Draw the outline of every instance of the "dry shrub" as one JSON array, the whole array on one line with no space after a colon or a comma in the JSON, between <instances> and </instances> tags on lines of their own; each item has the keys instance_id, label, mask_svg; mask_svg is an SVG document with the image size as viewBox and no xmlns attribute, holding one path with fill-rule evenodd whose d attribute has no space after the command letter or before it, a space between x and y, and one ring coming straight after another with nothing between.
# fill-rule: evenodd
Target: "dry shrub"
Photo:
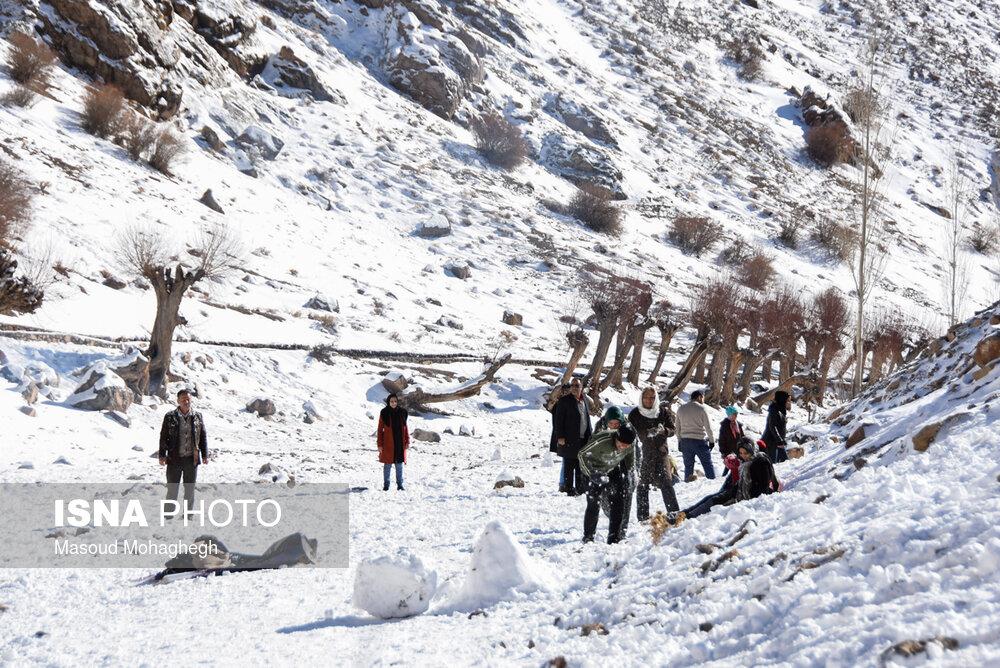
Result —
<instances>
[{"instance_id":1,"label":"dry shrub","mask_svg":"<svg viewBox=\"0 0 1000 668\"><path fill-rule=\"evenodd\" d=\"M799 243L799 236L803 221L797 214L792 216L784 217L779 221L779 231L777 239L786 246L793 249L797 248Z\"/></svg>"},{"instance_id":2,"label":"dry shrub","mask_svg":"<svg viewBox=\"0 0 1000 668\"><path fill-rule=\"evenodd\" d=\"M748 81L755 81L760 79L763 73L763 62L766 55L752 36L743 36L735 39L729 43L726 52L727 57L740 65L739 76Z\"/></svg>"},{"instance_id":3,"label":"dry shrub","mask_svg":"<svg viewBox=\"0 0 1000 668\"><path fill-rule=\"evenodd\" d=\"M760 306L762 325L762 332L771 345L783 346L792 339L797 339L804 328L806 315L805 308L796 291L789 284L782 283L774 287L769 293Z\"/></svg>"},{"instance_id":4,"label":"dry shrub","mask_svg":"<svg viewBox=\"0 0 1000 668\"><path fill-rule=\"evenodd\" d=\"M188 152L188 148L183 136L175 130L173 126L168 125L157 132L155 145L149 159L149 164L162 173L169 176L173 174L173 170L183 159Z\"/></svg>"},{"instance_id":5,"label":"dry shrub","mask_svg":"<svg viewBox=\"0 0 1000 668\"><path fill-rule=\"evenodd\" d=\"M0 243L6 242L19 231L19 227L28 221L30 213L30 206L33 195L30 184L23 174L8 162L0 160Z\"/></svg>"},{"instance_id":6,"label":"dry shrub","mask_svg":"<svg viewBox=\"0 0 1000 668\"><path fill-rule=\"evenodd\" d=\"M772 260L771 258L762 252L758 251L740 266L736 277L739 282L749 288L760 291L769 285L775 273Z\"/></svg>"},{"instance_id":7,"label":"dry shrub","mask_svg":"<svg viewBox=\"0 0 1000 668\"><path fill-rule=\"evenodd\" d=\"M968 236L968 240L972 249L981 254L990 255L996 253L1000 245L1000 231L996 225L989 224L985 225L975 224Z\"/></svg>"},{"instance_id":8,"label":"dry shrub","mask_svg":"<svg viewBox=\"0 0 1000 668\"><path fill-rule=\"evenodd\" d=\"M730 266L740 266L750 259L755 254L755 248L744 239L740 238L736 238L724 248L720 254L720 259L726 264Z\"/></svg>"},{"instance_id":9,"label":"dry shrub","mask_svg":"<svg viewBox=\"0 0 1000 668\"><path fill-rule=\"evenodd\" d=\"M850 321L850 310L846 301L836 288L831 287L813 297L808 307L808 313L809 327L818 335L824 346L834 342L838 342L842 337Z\"/></svg>"},{"instance_id":10,"label":"dry shrub","mask_svg":"<svg viewBox=\"0 0 1000 668\"><path fill-rule=\"evenodd\" d=\"M884 110L874 93L863 88L856 88L849 91L845 96L842 106L844 110L853 123L858 123L867 118L876 118L882 115Z\"/></svg>"},{"instance_id":11,"label":"dry shrub","mask_svg":"<svg viewBox=\"0 0 1000 668\"><path fill-rule=\"evenodd\" d=\"M0 244L0 315L7 315L32 313L41 306L44 295L44 290L33 282L29 276L14 277L19 264L9 249Z\"/></svg>"},{"instance_id":12,"label":"dry shrub","mask_svg":"<svg viewBox=\"0 0 1000 668\"><path fill-rule=\"evenodd\" d=\"M83 128L91 134L105 138L113 137L121 128L125 101L122 91L115 86L107 84L100 84L88 90L84 100L83 119Z\"/></svg>"},{"instance_id":13,"label":"dry shrub","mask_svg":"<svg viewBox=\"0 0 1000 668\"><path fill-rule=\"evenodd\" d=\"M848 134L846 125L839 123L832 123L828 125L814 126L807 129L805 137L807 154L820 165L829 167L841 163L849 161L851 157L853 143Z\"/></svg>"},{"instance_id":14,"label":"dry shrub","mask_svg":"<svg viewBox=\"0 0 1000 668\"><path fill-rule=\"evenodd\" d=\"M826 249L830 256L842 262L848 260L856 238L856 233L848 227L829 218L823 217L818 220L811 234L812 239Z\"/></svg>"},{"instance_id":15,"label":"dry shrub","mask_svg":"<svg viewBox=\"0 0 1000 668\"><path fill-rule=\"evenodd\" d=\"M722 226L706 217L681 216L674 219L668 237L672 242L683 250L699 257L722 239L724 231Z\"/></svg>"},{"instance_id":16,"label":"dry shrub","mask_svg":"<svg viewBox=\"0 0 1000 668\"><path fill-rule=\"evenodd\" d=\"M513 169L522 163L530 151L527 143L518 127L505 118L495 113L488 113L472 120L470 126L476 138L478 151L493 165L505 170Z\"/></svg>"},{"instance_id":17,"label":"dry shrub","mask_svg":"<svg viewBox=\"0 0 1000 668\"><path fill-rule=\"evenodd\" d=\"M15 83L14 87L0 98L0 105L7 107L11 107L30 108L36 100L37 95L34 91L25 86Z\"/></svg>"},{"instance_id":18,"label":"dry shrub","mask_svg":"<svg viewBox=\"0 0 1000 668\"><path fill-rule=\"evenodd\" d=\"M608 189L592 184L583 184L568 205L568 212L593 231L618 236L622 230L621 220L622 214L621 208L613 203L613 195Z\"/></svg>"},{"instance_id":19,"label":"dry shrub","mask_svg":"<svg viewBox=\"0 0 1000 668\"><path fill-rule=\"evenodd\" d=\"M51 76L57 62L57 55L46 44L42 43L23 33L15 33L9 38L12 47L8 57L11 78L16 82L35 91L46 91L50 86Z\"/></svg>"},{"instance_id":20,"label":"dry shrub","mask_svg":"<svg viewBox=\"0 0 1000 668\"><path fill-rule=\"evenodd\" d=\"M129 156L136 161L142 161L157 142L158 134L155 124L148 121L140 114L128 114L123 123L121 142Z\"/></svg>"}]
</instances>

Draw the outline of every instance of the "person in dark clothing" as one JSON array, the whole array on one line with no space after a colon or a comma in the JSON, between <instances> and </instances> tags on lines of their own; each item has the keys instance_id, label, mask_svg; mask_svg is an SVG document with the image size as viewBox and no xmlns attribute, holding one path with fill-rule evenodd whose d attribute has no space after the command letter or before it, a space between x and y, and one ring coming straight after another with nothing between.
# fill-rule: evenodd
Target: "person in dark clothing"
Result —
<instances>
[{"instance_id":1,"label":"person in dark clothing","mask_svg":"<svg viewBox=\"0 0 1000 668\"><path fill-rule=\"evenodd\" d=\"M693 518L709 512L714 506L727 504L736 501L738 492L739 472L742 457L730 453L724 459L723 463L728 472L719 491L714 494L705 497L690 507L682 511L683 518ZM740 449L741 456L745 455L748 460L751 456L747 450Z\"/></svg>"},{"instance_id":2,"label":"person in dark clothing","mask_svg":"<svg viewBox=\"0 0 1000 668\"><path fill-rule=\"evenodd\" d=\"M648 386L641 392L640 405L629 413L628 420L635 430L641 444L639 481L636 493L637 519L642 522L649 518L649 486L654 485L660 489L666 511L678 511L678 503L669 471L667 439L674 434L674 425L666 406L662 404L657 405L657 393L654 387Z\"/></svg>"},{"instance_id":3,"label":"person in dark clothing","mask_svg":"<svg viewBox=\"0 0 1000 668\"><path fill-rule=\"evenodd\" d=\"M547 406L547 410L551 413L552 430L551 432L549 449L553 454L558 452L555 422L556 418L555 408L559 399L570 394L570 383L564 383L558 388L554 389ZM559 490L560 493L565 492L565 458L560 465Z\"/></svg>"},{"instance_id":4,"label":"person in dark clothing","mask_svg":"<svg viewBox=\"0 0 1000 668\"><path fill-rule=\"evenodd\" d=\"M397 489L403 491L403 465L406 461L406 455L410 440L407 424L408 412L398 405L398 396L393 392L386 399L386 406L381 410L377 430L377 444L379 456L379 460L383 465L383 491L389 490L391 470L395 465Z\"/></svg>"},{"instance_id":5,"label":"person in dark clothing","mask_svg":"<svg viewBox=\"0 0 1000 668\"><path fill-rule=\"evenodd\" d=\"M192 400L190 391L183 389L177 393L177 408L165 415L162 423L159 441L159 465L166 466L167 488L167 500L173 503L165 506L164 510L172 509L167 516L172 517L179 511L178 503L179 485L183 477L185 507L190 509L193 504L198 465L208 463L207 436L202 415L191 409Z\"/></svg>"},{"instance_id":6,"label":"person in dark clothing","mask_svg":"<svg viewBox=\"0 0 1000 668\"><path fill-rule=\"evenodd\" d=\"M564 459L565 472L564 481L566 493L572 497L586 492L588 482L580 470L578 457L581 449L591 438L592 430L587 403L583 395L581 381L574 378L570 384L570 394L561 398L556 405L554 413L554 432L558 455Z\"/></svg>"},{"instance_id":7,"label":"person in dark clothing","mask_svg":"<svg viewBox=\"0 0 1000 668\"><path fill-rule=\"evenodd\" d=\"M598 433L580 452L579 457L581 470L590 480L587 496L587 505L585 513L583 542L593 542L600 513L602 495L607 493L610 503L608 544L618 543L625 538L627 527L628 500L635 468L635 431L627 425L622 425L616 431L606 430Z\"/></svg>"},{"instance_id":8,"label":"person in dark clothing","mask_svg":"<svg viewBox=\"0 0 1000 668\"><path fill-rule=\"evenodd\" d=\"M788 459L785 448L786 444L786 417L787 411L791 406L791 398L788 392L778 391L769 406L766 426L762 438L766 446L766 453L772 463L782 462Z\"/></svg>"},{"instance_id":9,"label":"person in dark clothing","mask_svg":"<svg viewBox=\"0 0 1000 668\"><path fill-rule=\"evenodd\" d=\"M725 411L727 417L721 421L718 441L720 453L723 459L728 455L737 453L737 444L745 435L742 424L738 422L738 409L734 406L728 406Z\"/></svg>"},{"instance_id":10,"label":"person in dark clothing","mask_svg":"<svg viewBox=\"0 0 1000 668\"><path fill-rule=\"evenodd\" d=\"M780 483L775 474L773 465L768 455L760 452L755 449L751 457L744 459L739 471L739 487L737 497L740 501L752 499L764 494L770 494L780 490ZM740 444L739 449L742 458L743 452L755 446L750 439L744 439Z\"/></svg>"}]
</instances>

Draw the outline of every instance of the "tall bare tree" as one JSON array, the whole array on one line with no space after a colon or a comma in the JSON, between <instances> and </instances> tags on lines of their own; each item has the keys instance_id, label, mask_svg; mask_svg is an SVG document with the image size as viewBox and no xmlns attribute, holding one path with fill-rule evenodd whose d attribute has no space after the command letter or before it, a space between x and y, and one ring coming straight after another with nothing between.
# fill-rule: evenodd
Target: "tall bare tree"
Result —
<instances>
[{"instance_id":1,"label":"tall bare tree","mask_svg":"<svg viewBox=\"0 0 1000 668\"><path fill-rule=\"evenodd\" d=\"M854 337L855 357L854 393L860 393L863 381L865 330L865 308L867 301L884 270L886 257L885 236L885 178L891 140L885 121L887 100L885 68L891 48L890 22L883 20L873 2L866 27L865 38L857 73L858 84L855 90L855 110L857 182L853 210L856 234L849 250L849 258L856 295L856 317Z\"/></svg>"},{"instance_id":2,"label":"tall bare tree","mask_svg":"<svg viewBox=\"0 0 1000 668\"><path fill-rule=\"evenodd\" d=\"M180 304L187 290L203 279L218 279L229 273L243 256L242 244L230 227L219 224L203 230L194 247L187 251L193 260L190 267L170 252L170 242L166 235L150 228L128 227L119 236L116 251L117 257L124 270L150 281L156 297L156 310L149 346L145 353L150 360L148 393L164 396L170 379L170 357L174 331L177 326L186 322L179 314Z\"/></svg>"},{"instance_id":3,"label":"tall bare tree","mask_svg":"<svg viewBox=\"0 0 1000 668\"><path fill-rule=\"evenodd\" d=\"M944 243L944 256L946 267L944 282L946 306L950 326L954 326L961 318L968 287L968 265L963 246L964 236L964 220L970 194L969 181L964 171L960 155L957 150L952 156L948 168L945 196L950 217L943 229Z\"/></svg>"}]
</instances>

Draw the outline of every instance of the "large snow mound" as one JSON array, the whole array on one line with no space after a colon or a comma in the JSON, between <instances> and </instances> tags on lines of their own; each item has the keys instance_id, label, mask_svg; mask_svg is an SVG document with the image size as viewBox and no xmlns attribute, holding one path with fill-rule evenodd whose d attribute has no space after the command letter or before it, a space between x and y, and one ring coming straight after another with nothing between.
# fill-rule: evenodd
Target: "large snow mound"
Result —
<instances>
[{"instance_id":1,"label":"large snow mound","mask_svg":"<svg viewBox=\"0 0 1000 668\"><path fill-rule=\"evenodd\" d=\"M376 617L385 619L414 616L426 612L437 589L437 573L426 568L421 560L414 555L394 558L386 556L363 560L357 567L352 601L355 606Z\"/></svg>"},{"instance_id":2,"label":"large snow mound","mask_svg":"<svg viewBox=\"0 0 1000 668\"><path fill-rule=\"evenodd\" d=\"M492 521L484 529L475 544L466 582L459 595L459 601L468 604L486 604L514 598L520 593L527 593L549 589L551 585L547 575L503 525L498 521Z\"/></svg>"}]
</instances>

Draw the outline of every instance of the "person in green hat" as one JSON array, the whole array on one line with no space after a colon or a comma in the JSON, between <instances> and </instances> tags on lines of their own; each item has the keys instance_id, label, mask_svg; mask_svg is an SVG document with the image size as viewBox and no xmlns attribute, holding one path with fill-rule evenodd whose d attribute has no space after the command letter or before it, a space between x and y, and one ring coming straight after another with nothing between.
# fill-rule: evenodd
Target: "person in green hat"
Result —
<instances>
[{"instance_id":1,"label":"person in green hat","mask_svg":"<svg viewBox=\"0 0 1000 668\"><path fill-rule=\"evenodd\" d=\"M593 542L596 531L602 493L608 493L610 503L608 544L614 544L624 539L627 526L624 520L629 506L627 502L631 492L631 480L634 476L636 462L634 442L636 432L624 423L615 430L605 430L595 435L579 454L580 469L584 476L590 478L590 485L587 492L587 506L584 519L584 542Z\"/></svg>"}]
</instances>

